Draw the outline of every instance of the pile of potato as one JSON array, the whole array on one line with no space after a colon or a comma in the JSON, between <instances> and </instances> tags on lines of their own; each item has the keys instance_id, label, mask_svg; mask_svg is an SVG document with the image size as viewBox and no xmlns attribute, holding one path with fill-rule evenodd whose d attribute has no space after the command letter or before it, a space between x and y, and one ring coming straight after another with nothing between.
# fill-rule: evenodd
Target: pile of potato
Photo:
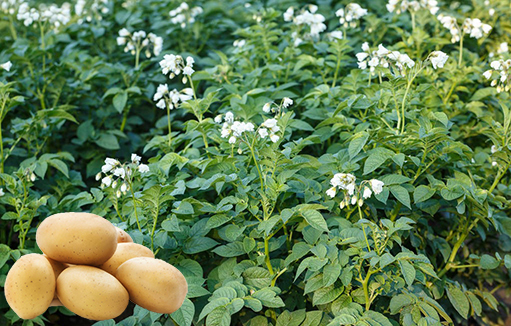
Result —
<instances>
[{"instance_id":1,"label":"pile of potato","mask_svg":"<svg viewBox=\"0 0 511 326\"><path fill-rule=\"evenodd\" d=\"M170 314L180 308L185 298L188 290L187 282L179 270L164 261L154 258L154 254L144 246L134 243L129 235L100 216L88 213L59 213L46 218L40 225L36 234L36 241L43 254L31 254L21 257L11 268L5 281L5 295L8 303L20 318L31 319L42 314L51 306L63 305L79 316L93 320L105 320L117 317L126 309L130 300L140 306L153 312Z\"/></svg>"}]
</instances>

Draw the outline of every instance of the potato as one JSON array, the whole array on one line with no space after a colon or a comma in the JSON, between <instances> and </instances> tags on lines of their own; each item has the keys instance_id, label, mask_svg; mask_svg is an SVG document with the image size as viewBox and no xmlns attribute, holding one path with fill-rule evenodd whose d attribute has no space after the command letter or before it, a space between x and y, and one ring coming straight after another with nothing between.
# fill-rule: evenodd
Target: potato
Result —
<instances>
[{"instance_id":1,"label":"potato","mask_svg":"<svg viewBox=\"0 0 511 326\"><path fill-rule=\"evenodd\" d=\"M116 251L112 257L107 261L103 264L98 267L102 269L113 275L115 275L118 267L126 261L133 258L140 257L147 257L154 258L154 255L151 250L146 247L145 246L133 243L118 243Z\"/></svg>"},{"instance_id":2,"label":"potato","mask_svg":"<svg viewBox=\"0 0 511 326\"><path fill-rule=\"evenodd\" d=\"M83 266L73 266L66 269L61 273L57 280L57 290L58 298L64 306L76 314L82 317L93 320L105 320L117 317L124 312L128 305L129 301L129 295L127 291L115 277L108 273L96 267Z\"/></svg>"},{"instance_id":3,"label":"potato","mask_svg":"<svg viewBox=\"0 0 511 326\"><path fill-rule=\"evenodd\" d=\"M115 227L117 232L117 242L120 243L133 243L133 241L131 237L128 233L121 229L117 227Z\"/></svg>"},{"instance_id":4,"label":"potato","mask_svg":"<svg viewBox=\"0 0 511 326\"><path fill-rule=\"evenodd\" d=\"M103 218L94 214L86 213L59 213L46 218L40 225L36 234L36 241L41 250L49 257L60 262L81 265L88 265L99 266L108 260L115 252L117 245L117 232L114 226L109 222Z\"/></svg>"},{"instance_id":5,"label":"potato","mask_svg":"<svg viewBox=\"0 0 511 326\"><path fill-rule=\"evenodd\" d=\"M48 260L52 267L55 277L55 282L60 274L64 269L68 267L67 264L61 263L55 260L54 260L43 254L44 257ZM55 290L54 299L58 299L56 291Z\"/></svg>"},{"instance_id":6,"label":"potato","mask_svg":"<svg viewBox=\"0 0 511 326\"><path fill-rule=\"evenodd\" d=\"M116 277L124 286L128 291L132 302L148 310L158 313L168 314L172 313L181 307L188 291L188 286L186 280L183 275L178 269L162 260L144 257L133 258L123 263L117 270Z\"/></svg>"},{"instance_id":7,"label":"potato","mask_svg":"<svg viewBox=\"0 0 511 326\"><path fill-rule=\"evenodd\" d=\"M25 319L32 319L44 313L48 308L54 297L55 287L55 278L51 263L43 255L37 254L28 254L20 258L11 268L7 276L5 283L5 296L9 305L20 318Z\"/></svg>"}]
</instances>

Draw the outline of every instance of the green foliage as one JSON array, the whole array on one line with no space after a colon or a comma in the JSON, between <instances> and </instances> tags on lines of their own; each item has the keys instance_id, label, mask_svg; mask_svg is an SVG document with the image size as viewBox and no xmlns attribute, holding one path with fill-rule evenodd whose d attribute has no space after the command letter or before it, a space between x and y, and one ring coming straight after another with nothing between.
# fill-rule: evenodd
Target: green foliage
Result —
<instances>
[{"instance_id":1,"label":"green foliage","mask_svg":"<svg viewBox=\"0 0 511 326\"><path fill-rule=\"evenodd\" d=\"M327 28L317 39L308 37L309 27L284 20L283 13L292 5L297 16L304 7L296 1L203 0L188 4L204 8L193 23L173 24L169 15L182 1L143 0L129 1L108 1L108 12L83 20L74 14L69 22L55 31L48 23L26 26L12 14L0 12L1 62L12 61L10 72L0 67L0 287L13 263L26 253L39 252L34 236L39 223L48 215L68 211L88 211L105 217L182 272L188 283L188 295L182 307L171 315L155 314L135 305L131 317L99 322L94 325L223 325L275 326L402 325L503 325L510 309L502 295L510 291L511 247L510 189L511 143L511 99L506 91L498 92L483 75L493 59L508 59L509 54L496 51L502 43L509 41L511 12L506 1L491 1L492 16L482 0L441 6L439 13L465 18L479 18L493 27L490 34L476 40L465 33L463 43L452 44L450 32L426 9L389 14L384 1L360 1L370 11L355 26L341 25L335 12L350 2L318 1ZM356 55L365 41L374 50L380 44L408 55L416 64L410 68L378 66L374 72L358 68ZM115 42L120 29L149 31L163 38L163 53L147 58L138 48L133 55ZM62 307L52 307L42 316L23 323L0 295L0 325L45 325L57 320L65 324L72 313ZM179 74L172 79L162 73L159 63L167 53L195 59L192 76ZM153 97L160 83L178 91L190 87L193 95L171 109L159 110ZM331 197L332 178L341 172L357 177L355 194L337 187ZM450 55L444 67L432 68L430 52L440 50ZM118 160L112 167L124 170L124 178L103 169L106 157ZM252 123L253 129L236 135L230 124L236 122ZM380 192L372 188L372 179L385 183ZM330 36L331 31L343 31L343 40ZM132 152L143 156L141 163L132 157Z\"/></svg>"}]
</instances>

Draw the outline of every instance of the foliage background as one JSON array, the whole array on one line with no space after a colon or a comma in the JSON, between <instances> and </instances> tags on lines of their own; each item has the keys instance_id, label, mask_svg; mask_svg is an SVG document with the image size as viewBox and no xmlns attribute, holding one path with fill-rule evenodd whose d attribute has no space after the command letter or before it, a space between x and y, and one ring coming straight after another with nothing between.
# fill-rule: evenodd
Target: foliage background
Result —
<instances>
[{"instance_id":1,"label":"foliage background","mask_svg":"<svg viewBox=\"0 0 511 326\"><path fill-rule=\"evenodd\" d=\"M464 40L461 66L457 62L460 46L451 43L448 31L427 10L416 13L414 29L408 12L398 15L387 12L384 1L360 1L370 11L357 28L343 30L334 12L347 2L318 1L319 12L325 16L328 31L344 30L345 40L330 40L326 37L294 47L291 34L298 28L284 21L281 14L290 6L301 8L308 3L297 1L268 1L258 2L209 0L197 2L205 11L184 28L170 23L168 14L180 1L143 0L125 8L118 0L108 2L109 14L79 25L76 18L57 32L24 25L6 14L0 15L0 62L12 61L13 69L0 72L2 156L0 179L5 195L0 198L0 286L13 262L25 253L38 252L34 233L44 217L63 211L88 211L105 217L182 271L189 283L189 296L181 310L166 317L135 307L133 314L97 325L407 325L503 325L510 309L504 298L510 294L511 226L509 199L510 132L509 93L497 93L482 76L499 44L509 41L511 10L508 1L467 1L441 3L441 11L459 17L477 17L494 27L488 37ZM408 54L415 61L425 60L432 50L442 50L451 56L443 69L425 68L405 95L407 79L386 74L382 81L357 67L355 55L364 41L374 48L380 43ZM172 143L168 145L167 116L151 99L160 82L182 89L182 82L162 76L158 63L166 52L195 58L193 81L199 98L171 111ZM212 119L231 110L239 120L261 124L268 116L261 109L270 100L278 104L286 96L295 102L278 117L282 138L276 143L257 140L252 145L232 146L220 136L220 127ZM110 188L103 189L95 178L107 156L127 161L131 153L138 153L150 167L150 173L133 177L132 191L118 198ZM378 179L385 182L383 194L366 200L359 213L356 205L340 210L341 197L330 198L324 194L334 173L352 173L360 180ZM116 44L117 33L122 28L152 32L164 38L164 52L158 57L141 60L141 66L134 70L134 58ZM66 308L52 308L35 320L21 322L8 306L2 294L0 298L0 325L66 324ZM396 102L406 104L406 127L402 134L397 126ZM232 46L236 39L247 40L243 49ZM492 154L492 144L501 150Z\"/></svg>"}]
</instances>

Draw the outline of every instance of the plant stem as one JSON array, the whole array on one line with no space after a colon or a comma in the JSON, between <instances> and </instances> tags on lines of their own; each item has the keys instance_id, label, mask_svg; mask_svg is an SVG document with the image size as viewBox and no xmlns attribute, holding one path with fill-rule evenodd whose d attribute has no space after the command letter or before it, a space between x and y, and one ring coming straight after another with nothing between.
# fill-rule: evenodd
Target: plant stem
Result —
<instances>
[{"instance_id":1,"label":"plant stem","mask_svg":"<svg viewBox=\"0 0 511 326\"><path fill-rule=\"evenodd\" d=\"M169 150L171 146L172 135L171 137L171 125L170 114L170 110L169 105L166 105L167 107L168 126L168 140Z\"/></svg>"},{"instance_id":2,"label":"plant stem","mask_svg":"<svg viewBox=\"0 0 511 326\"><path fill-rule=\"evenodd\" d=\"M268 269L271 275L274 275L274 272L271 264L270 257L269 248L268 237L265 236L264 240L265 252L265 261Z\"/></svg>"},{"instance_id":3,"label":"plant stem","mask_svg":"<svg viewBox=\"0 0 511 326\"><path fill-rule=\"evenodd\" d=\"M496 178L495 179L489 190L490 195L499 183L501 179L502 179L509 168L511 164L511 160L506 166L504 170L503 171L499 171Z\"/></svg>"},{"instance_id":4,"label":"plant stem","mask_svg":"<svg viewBox=\"0 0 511 326\"><path fill-rule=\"evenodd\" d=\"M9 15L9 20L11 33L14 40L17 40L17 36L16 29L14 27L14 21L12 15Z\"/></svg>"},{"instance_id":5,"label":"plant stem","mask_svg":"<svg viewBox=\"0 0 511 326\"><path fill-rule=\"evenodd\" d=\"M362 228L366 243L368 251L369 252L371 252L371 250L366 233L364 224L363 226L362 224ZM359 205L357 204L358 211L360 216L360 219L363 219L363 214L361 209Z\"/></svg>"},{"instance_id":6,"label":"plant stem","mask_svg":"<svg viewBox=\"0 0 511 326\"><path fill-rule=\"evenodd\" d=\"M410 88L414 78L411 78L413 79L409 81L407 85L403 99L401 107L401 114L402 118L401 125L401 134L405 133L404 132L405 126L405 119L406 121L405 113L405 109L406 99Z\"/></svg>"},{"instance_id":7,"label":"plant stem","mask_svg":"<svg viewBox=\"0 0 511 326\"><path fill-rule=\"evenodd\" d=\"M138 228L141 233L142 233L141 227L139 221L138 215L137 208L136 200L134 191L133 190L133 186L131 182L130 183L129 185L132 196L133 203L134 207L134 211Z\"/></svg>"},{"instance_id":8,"label":"plant stem","mask_svg":"<svg viewBox=\"0 0 511 326\"><path fill-rule=\"evenodd\" d=\"M460 68L462 64L463 45L463 38L464 40L463 35L461 30L460 32L461 36L460 41L460 49L459 53L458 68Z\"/></svg>"},{"instance_id":9,"label":"plant stem","mask_svg":"<svg viewBox=\"0 0 511 326\"><path fill-rule=\"evenodd\" d=\"M121 124L120 131L123 132L126 124L129 111L128 109L125 109L123 116L123 119Z\"/></svg>"},{"instance_id":10,"label":"plant stem","mask_svg":"<svg viewBox=\"0 0 511 326\"><path fill-rule=\"evenodd\" d=\"M334 75L334 77L331 88L334 88L336 84L337 79L340 66L342 51L338 50L338 52L336 68ZM339 46L338 43L337 45Z\"/></svg>"},{"instance_id":11,"label":"plant stem","mask_svg":"<svg viewBox=\"0 0 511 326\"><path fill-rule=\"evenodd\" d=\"M258 172L260 181L261 191L264 192L264 187L262 174L258 164L256 158L253 146L249 146L252 156L252 157L254 161L254 165L255 165Z\"/></svg>"}]
</instances>

